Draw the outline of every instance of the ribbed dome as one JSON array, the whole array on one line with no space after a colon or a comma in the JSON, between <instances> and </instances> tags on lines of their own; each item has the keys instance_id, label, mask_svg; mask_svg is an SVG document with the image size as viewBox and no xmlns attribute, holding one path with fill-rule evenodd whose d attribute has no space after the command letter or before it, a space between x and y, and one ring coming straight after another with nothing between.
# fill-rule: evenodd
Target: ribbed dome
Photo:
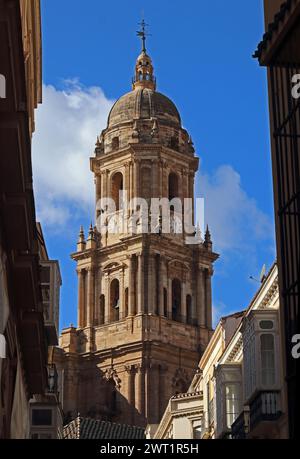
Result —
<instances>
[{"instance_id":1,"label":"ribbed dome","mask_svg":"<svg viewBox=\"0 0 300 459\"><path fill-rule=\"evenodd\" d=\"M156 118L163 123L181 128L181 121L179 113L174 103L167 97L160 93L148 88L138 88L121 97L113 106L109 115L108 122L108 127L111 127L120 123L137 119L147 119Z\"/></svg>"}]
</instances>

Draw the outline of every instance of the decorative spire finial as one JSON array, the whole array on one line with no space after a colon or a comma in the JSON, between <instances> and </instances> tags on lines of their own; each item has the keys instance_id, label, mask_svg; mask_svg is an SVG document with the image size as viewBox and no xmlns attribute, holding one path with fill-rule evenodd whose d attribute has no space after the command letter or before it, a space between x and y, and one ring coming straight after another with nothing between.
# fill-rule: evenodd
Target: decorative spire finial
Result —
<instances>
[{"instance_id":1,"label":"decorative spire finial","mask_svg":"<svg viewBox=\"0 0 300 459\"><path fill-rule=\"evenodd\" d=\"M205 235L204 244L207 249L211 251L212 250L212 246L211 233L210 233L208 225L207 226Z\"/></svg>"},{"instance_id":2,"label":"decorative spire finial","mask_svg":"<svg viewBox=\"0 0 300 459\"><path fill-rule=\"evenodd\" d=\"M205 236L205 242L211 242L211 235L209 230L209 226L207 225Z\"/></svg>"},{"instance_id":3,"label":"decorative spire finial","mask_svg":"<svg viewBox=\"0 0 300 459\"><path fill-rule=\"evenodd\" d=\"M141 30L137 31L137 36L139 36L141 38L142 42L142 52L145 53L146 53L146 37L150 35L146 33L146 27L148 27L148 24L146 24L144 19L143 18L141 23L138 24L141 26Z\"/></svg>"},{"instance_id":4,"label":"decorative spire finial","mask_svg":"<svg viewBox=\"0 0 300 459\"><path fill-rule=\"evenodd\" d=\"M80 229L79 236L79 241L78 239L79 244L81 242L85 242L85 238L83 226L81 226Z\"/></svg>"},{"instance_id":5,"label":"decorative spire finial","mask_svg":"<svg viewBox=\"0 0 300 459\"><path fill-rule=\"evenodd\" d=\"M132 89L143 89L147 88L152 90L156 90L156 80L154 76L154 71L151 58L146 52L146 37L150 35L146 31L146 27L148 26L143 19L140 24L141 28L136 34L141 38L142 42L142 51L138 57L135 68L135 75L132 82Z\"/></svg>"},{"instance_id":6,"label":"decorative spire finial","mask_svg":"<svg viewBox=\"0 0 300 459\"><path fill-rule=\"evenodd\" d=\"M77 252L81 252L85 250L86 246L85 236L83 226L81 226L80 229L79 236L77 244Z\"/></svg>"}]
</instances>

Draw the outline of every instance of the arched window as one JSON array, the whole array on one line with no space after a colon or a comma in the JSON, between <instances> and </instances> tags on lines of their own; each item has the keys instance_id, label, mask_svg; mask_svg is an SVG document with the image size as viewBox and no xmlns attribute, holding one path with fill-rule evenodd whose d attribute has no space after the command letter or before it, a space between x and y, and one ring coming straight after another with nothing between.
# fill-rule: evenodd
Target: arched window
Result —
<instances>
[{"instance_id":1,"label":"arched window","mask_svg":"<svg viewBox=\"0 0 300 459\"><path fill-rule=\"evenodd\" d=\"M180 321L181 319L181 283L178 279L174 279L172 282L172 320L176 321Z\"/></svg>"},{"instance_id":2,"label":"arched window","mask_svg":"<svg viewBox=\"0 0 300 459\"><path fill-rule=\"evenodd\" d=\"M112 150L118 150L119 148L119 137L114 137L112 140Z\"/></svg>"},{"instance_id":3,"label":"arched window","mask_svg":"<svg viewBox=\"0 0 300 459\"><path fill-rule=\"evenodd\" d=\"M128 309L129 293L128 288L126 288L125 291L125 317L129 316L128 315Z\"/></svg>"},{"instance_id":4,"label":"arched window","mask_svg":"<svg viewBox=\"0 0 300 459\"><path fill-rule=\"evenodd\" d=\"M99 325L103 325L105 322L105 296L102 294L100 297L99 314L98 323Z\"/></svg>"},{"instance_id":5,"label":"arched window","mask_svg":"<svg viewBox=\"0 0 300 459\"><path fill-rule=\"evenodd\" d=\"M167 317L168 315L168 301L167 290L168 289L164 288L164 316Z\"/></svg>"},{"instance_id":6,"label":"arched window","mask_svg":"<svg viewBox=\"0 0 300 459\"><path fill-rule=\"evenodd\" d=\"M115 203L116 209L116 211L120 210L120 192L124 191L123 190L123 177L122 173L118 172L114 174L112 178L112 191L111 196Z\"/></svg>"},{"instance_id":7,"label":"arched window","mask_svg":"<svg viewBox=\"0 0 300 459\"><path fill-rule=\"evenodd\" d=\"M119 319L119 315L120 297L120 293L119 282L117 279L113 279L110 285L110 303L111 321L118 321Z\"/></svg>"},{"instance_id":8,"label":"arched window","mask_svg":"<svg viewBox=\"0 0 300 459\"><path fill-rule=\"evenodd\" d=\"M186 300L186 314L187 324L192 325L192 299L191 295L187 295Z\"/></svg>"},{"instance_id":9,"label":"arched window","mask_svg":"<svg viewBox=\"0 0 300 459\"><path fill-rule=\"evenodd\" d=\"M169 194L169 199L170 201L175 198L178 198L179 196L178 176L174 173L170 173L169 178L168 184Z\"/></svg>"}]
</instances>

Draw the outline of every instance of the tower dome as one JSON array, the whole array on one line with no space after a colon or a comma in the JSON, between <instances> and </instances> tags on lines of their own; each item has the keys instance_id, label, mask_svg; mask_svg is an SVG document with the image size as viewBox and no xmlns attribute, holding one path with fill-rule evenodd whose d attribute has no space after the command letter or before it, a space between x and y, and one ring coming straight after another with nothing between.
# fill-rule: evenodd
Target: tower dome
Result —
<instances>
[{"instance_id":1,"label":"tower dome","mask_svg":"<svg viewBox=\"0 0 300 459\"><path fill-rule=\"evenodd\" d=\"M181 127L181 120L180 115L174 103L169 98L153 89L146 87L137 86L134 90L122 96L114 105L108 117L108 126L109 128L127 121L138 119L146 119L157 118L157 120L163 124L172 125L177 128Z\"/></svg>"},{"instance_id":2,"label":"tower dome","mask_svg":"<svg viewBox=\"0 0 300 459\"><path fill-rule=\"evenodd\" d=\"M181 153L193 156L194 152L193 144L188 133L182 126L180 114L175 104L165 95L156 90L156 80L152 60L145 46L145 24L142 22L142 31L137 33L142 39L142 48L136 60L134 76L132 82L132 87L131 91L125 94L118 99L113 106L109 114L106 129L103 130L96 144L96 155L104 154L121 150L133 144L158 144L174 150Z\"/></svg>"},{"instance_id":3,"label":"tower dome","mask_svg":"<svg viewBox=\"0 0 300 459\"><path fill-rule=\"evenodd\" d=\"M156 91L156 79L154 75L154 69L151 57L146 51L145 44L145 32L143 28L143 32L137 32L142 37L143 43L142 50L136 61L135 70L135 75L132 82L132 91L122 96L114 105L109 115L108 122L108 128L112 127L123 122L139 119L149 120L155 118L163 124L168 124L174 127L181 128L181 120L180 115L174 103L166 96Z\"/></svg>"}]
</instances>

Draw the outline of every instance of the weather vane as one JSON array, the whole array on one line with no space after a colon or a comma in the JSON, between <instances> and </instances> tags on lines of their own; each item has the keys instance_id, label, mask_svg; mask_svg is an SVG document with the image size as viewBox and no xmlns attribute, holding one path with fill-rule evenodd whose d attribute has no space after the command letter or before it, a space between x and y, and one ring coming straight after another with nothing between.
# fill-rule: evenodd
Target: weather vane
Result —
<instances>
[{"instance_id":1,"label":"weather vane","mask_svg":"<svg viewBox=\"0 0 300 459\"><path fill-rule=\"evenodd\" d=\"M146 32L146 27L149 27L149 25L145 23L145 22L144 18L141 23L138 24L141 26L141 30L137 31L137 36L139 36L142 40L142 51L145 52L146 52L146 37L151 35Z\"/></svg>"}]
</instances>

